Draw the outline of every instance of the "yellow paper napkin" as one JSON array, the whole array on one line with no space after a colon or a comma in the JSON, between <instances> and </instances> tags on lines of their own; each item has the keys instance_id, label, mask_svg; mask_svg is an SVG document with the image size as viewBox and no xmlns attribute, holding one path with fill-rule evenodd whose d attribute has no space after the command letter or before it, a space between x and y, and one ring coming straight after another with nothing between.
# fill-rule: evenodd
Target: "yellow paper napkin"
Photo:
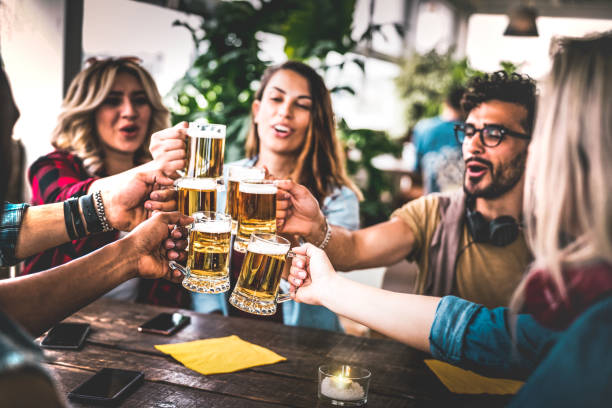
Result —
<instances>
[{"instance_id":1,"label":"yellow paper napkin","mask_svg":"<svg viewBox=\"0 0 612 408\"><path fill-rule=\"evenodd\" d=\"M441 381L451 392L463 394L516 394L524 382L515 380L485 377L468 370L465 370L441 361L432 359L426 359L425 362Z\"/></svg>"},{"instance_id":2,"label":"yellow paper napkin","mask_svg":"<svg viewBox=\"0 0 612 408\"><path fill-rule=\"evenodd\" d=\"M182 343L155 345L155 348L166 354L170 355L185 366L204 375L233 372L256 366L271 364L287 359L266 348L245 341L234 335L225 337L200 340Z\"/></svg>"}]
</instances>

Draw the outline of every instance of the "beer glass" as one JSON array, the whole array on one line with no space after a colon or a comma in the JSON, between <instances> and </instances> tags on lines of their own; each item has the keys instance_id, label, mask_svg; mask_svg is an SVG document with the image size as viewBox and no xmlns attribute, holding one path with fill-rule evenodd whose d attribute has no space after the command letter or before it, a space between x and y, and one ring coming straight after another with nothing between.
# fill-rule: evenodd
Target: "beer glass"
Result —
<instances>
[{"instance_id":1,"label":"beer glass","mask_svg":"<svg viewBox=\"0 0 612 408\"><path fill-rule=\"evenodd\" d=\"M230 288L229 273L229 257L231 230L231 218L226 214L217 212L206 211L193 213L194 222L189 226L187 267L183 266L172 260L168 263L173 270L178 270L185 275L182 283L184 287L192 291L202 293L220 293L225 292Z\"/></svg>"},{"instance_id":2,"label":"beer glass","mask_svg":"<svg viewBox=\"0 0 612 408\"><path fill-rule=\"evenodd\" d=\"M290 242L284 238L274 234L266 233L255 233L251 235L246 254L237 283L229 299L230 303L238 309L251 313L261 315L270 315L276 313L277 303L281 303L291 299L289 294L278 294L281 277L287 257L295 256L290 250Z\"/></svg>"},{"instance_id":3,"label":"beer glass","mask_svg":"<svg viewBox=\"0 0 612 408\"><path fill-rule=\"evenodd\" d=\"M218 124L209 124L200 120L190 123L187 133L187 163L184 176L189 177L194 177L217 178L222 177L223 169L224 149L226 130L226 126Z\"/></svg>"},{"instance_id":4,"label":"beer glass","mask_svg":"<svg viewBox=\"0 0 612 408\"><path fill-rule=\"evenodd\" d=\"M178 195L178 210L183 214L189 216L194 213L200 211L216 211L217 191L217 183L216 179L208 178L199 178L186 177L175 180L174 184Z\"/></svg>"},{"instance_id":5,"label":"beer glass","mask_svg":"<svg viewBox=\"0 0 612 408\"><path fill-rule=\"evenodd\" d=\"M276 233L276 198L277 188L272 180L244 180L239 182L238 207L238 222L236 238L234 244L234 249L240 252L244 253L252 233Z\"/></svg>"},{"instance_id":6,"label":"beer glass","mask_svg":"<svg viewBox=\"0 0 612 408\"><path fill-rule=\"evenodd\" d=\"M226 200L226 213L232 217L232 233L237 234L238 214L238 210L239 202L238 198L239 192L239 182L242 180L263 180L265 177L265 170L260 168L236 166L238 165L233 165L228 167L228 178Z\"/></svg>"}]
</instances>

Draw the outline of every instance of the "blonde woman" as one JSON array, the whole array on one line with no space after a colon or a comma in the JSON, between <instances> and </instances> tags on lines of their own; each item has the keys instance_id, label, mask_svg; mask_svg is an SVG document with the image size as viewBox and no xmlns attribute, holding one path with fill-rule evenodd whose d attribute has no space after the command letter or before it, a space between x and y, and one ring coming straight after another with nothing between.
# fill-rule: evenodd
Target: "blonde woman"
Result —
<instances>
[{"instance_id":1,"label":"blonde woman","mask_svg":"<svg viewBox=\"0 0 612 408\"><path fill-rule=\"evenodd\" d=\"M152 133L156 132L156 139L166 139L158 135L174 135L182 133L182 125L169 129L169 112L162 104L161 97L151 76L140 64L138 58L130 57L101 59L89 59L87 67L74 78L65 97L55 130L52 135L52 145L56 150L40 158L31 165L28 174L32 189L32 205L58 202L99 190L110 189L129 176L148 168L160 170L167 175L184 166L184 148L170 149L159 154L155 161L151 161L151 155L148 148ZM25 263L24 274L34 273L60 265L89 253L119 238L119 231L110 231L71 242L31 257ZM156 281L142 281L139 295L138 280L132 280L119 287L111 296L126 300L138 300L174 306L187 306L189 300L182 290L168 282ZM154 194L172 194L168 189L167 193L159 191Z\"/></svg>"},{"instance_id":2,"label":"blonde woman","mask_svg":"<svg viewBox=\"0 0 612 408\"><path fill-rule=\"evenodd\" d=\"M576 39L567 38L556 42L552 68L529 151L524 202L527 234L536 259L515 294L511 309L503 308L491 309L451 296L440 298L393 293L357 284L337 275L323 252L309 244L294 250L310 259L307 266L303 258L294 260L289 281L297 287L295 297L298 301L321 305L421 350L431 352L436 358L490 375L526 379L526 384L509 404L518 407L541 406L588 407L607 406L612 399L612 355L609 350L612 339L612 177L612 45L612 31L603 34Z\"/></svg>"}]
</instances>

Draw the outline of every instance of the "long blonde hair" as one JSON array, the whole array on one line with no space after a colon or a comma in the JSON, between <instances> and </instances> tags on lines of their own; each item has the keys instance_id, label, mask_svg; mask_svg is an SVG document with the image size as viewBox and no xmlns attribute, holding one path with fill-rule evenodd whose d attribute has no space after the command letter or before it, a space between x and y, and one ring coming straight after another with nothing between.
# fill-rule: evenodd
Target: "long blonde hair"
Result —
<instances>
[{"instance_id":1,"label":"long blonde hair","mask_svg":"<svg viewBox=\"0 0 612 408\"><path fill-rule=\"evenodd\" d=\"M72 81L63 102L56 127L52 134L51 143L57 149L69 151L83 160L84 167L90 175L100 175L104 170L104 156L96 130L95 117L95 112L105 99L111 90L115 79L118 73L127 72L137 77L142 85L146 94L152 111L151 118L144 142L134 154L134 166L150 160L151 156L148 147L151 134L170 126L169 112L162 102L161 97L153 79L147 71L136 62L136 58L110 58L100 61L96 61L80 72Z\"/></svg>"},{"instance_id":2,"label":"long blonde hair","mask_svg":"<svg viewBox=\"0 0 612 408\"><path fill-rule=\"evenodd\" d=\"M599 261L612 262L612 31L601 34L577 38L565 38L553 42L553 64L539 109L533 138L530 147L526 173L524 208L527 237L535 258L532 269L544 269L549 271L561 294L566 295L562 271L568 265ZM524 283L517 289L511 307L515 309L522 303Z\"/></svg>"},{"instance_id":3,"label":"long blonde hair","mask_svg":"<svg viewBox=\"0 0 612 408\"><path fill-rule=\"evenodd\" d=\"M345 186L353 190L359 199L363 199L363 195L347 175L346 170L344 151L335 131L335 124L330 95L323 80L314 69L303 63L296 61L288 61L282 64L270 67L264 72L260 87L256 93L255 99L261 100L265 89L272 76L280 70L290 70L305 78L308 82L312 99L311 117L304 144L298 156L294 170L290 176L292 180L308 187L316 199L321 203L325 197L332 193L334 187ZM252 117L250 130L246 143L246 156L251 158L259 154L260 143L256 124Z\"/></svg>"}]
</instances>

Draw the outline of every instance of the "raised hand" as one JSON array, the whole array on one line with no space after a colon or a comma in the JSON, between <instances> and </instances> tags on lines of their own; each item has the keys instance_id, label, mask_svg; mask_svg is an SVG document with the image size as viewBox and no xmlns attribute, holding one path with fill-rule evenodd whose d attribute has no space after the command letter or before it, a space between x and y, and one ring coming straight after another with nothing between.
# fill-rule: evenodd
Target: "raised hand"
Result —
<instances>
[{"instance_id":1,"label":"raised hand","mask_svg":"<svg viewBox=\"0 0 612 408\"><path fill-rule=\"evenodd\" d=\"M138 258L137 270L140 277L149 279L164 278L174 282L181 282L182 276L181 272L171 270L168 265L169 257L178 260L186 255L183 251L177 253L176 249L185 247L185 240L183 233L179 235L180 229L175 230L174 226L184 227L194 220L190 217L184 216L177 212L166 213L157 211L152 217L139 225L124 239L129 241L130 248ZM168 249L168 240L173 241L172 249ZM170 256L173 251L175 255Z\"/></svg>"},{"instance_id":2,"label":"raised hand","mask_svg":"<svg viewBox=\"0 0 612 408\"><path fill-rule=\"evenodd\" d=\"M288 280L291 285L290 291L294 300L299 302L317 305L321 305L321 300L333 286L332 281L338 276L324 251L310 244L304 244L303 246L291 249L297 256L293 258Z\"/></svg>"},{"instance_id":3,"label":"raised hand","mask_svg":"<svg viewBox=\"0 0 612 408\"><path fill-rule=\"evenodd\" d=\"M324 238L326 225L324 216L320 209L317 201L307 188L290 180L279 180L274 183L278 186L277 199L277 210L276 215L278 231L283 233L300 235L310 242L319 242Z\"/></svg>"},{"instance_id":4,"label":"raised hand","mask_svg":"<svg viewBox=\"0 0 612 408\"><path fill-rule=\"evenodd\" d=\"M122 231L130 231L147 218L151 210L158 210L167 211L176 209L176 196L174 190L155 190L163 186L171 186L174 180L164 175L158 170L151 170L149 165L145 164L120 175L113 176L113 183L107 183L102 191L102 196L107 218L111 226Z\"/></svg>"},{"instance_id":5,"label":"raised hand","mask_svg":"<svg viewBox=\"0 0 612 408\"><path fill-rule=\"evenodd\" d=\"M162 130L155 133L151 136L151 140L149 148L156 166L163 174L174 179L179 177L177 170L184 170L186 163L186 149L185 140L187 135L186 130L188 126L188 122L181 122L173 127Z\"/></svg>"}]
</instances>

